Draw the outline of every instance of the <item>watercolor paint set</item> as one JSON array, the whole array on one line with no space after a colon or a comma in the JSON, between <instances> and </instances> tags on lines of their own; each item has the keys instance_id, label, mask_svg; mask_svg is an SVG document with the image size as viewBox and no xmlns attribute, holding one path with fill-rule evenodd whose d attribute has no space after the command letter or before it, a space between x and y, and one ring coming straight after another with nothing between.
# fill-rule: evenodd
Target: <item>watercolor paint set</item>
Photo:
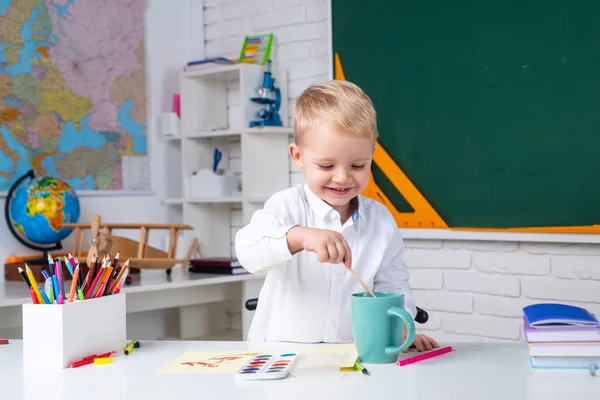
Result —
<instances>
[{"instance_id":1,"label":"watercolor paint set","mask_svg":"<svg viewBox=\"0 0 600 400\"><path fill-rule=\"evenodd\" d=\"M238 370L236 374L236 380L240 381L281 379L287 377L293 365L298 358L299 353L284 353L276 355L266 353L257 355L248 360L243 367Z\"/></svg>"}]
</instances>

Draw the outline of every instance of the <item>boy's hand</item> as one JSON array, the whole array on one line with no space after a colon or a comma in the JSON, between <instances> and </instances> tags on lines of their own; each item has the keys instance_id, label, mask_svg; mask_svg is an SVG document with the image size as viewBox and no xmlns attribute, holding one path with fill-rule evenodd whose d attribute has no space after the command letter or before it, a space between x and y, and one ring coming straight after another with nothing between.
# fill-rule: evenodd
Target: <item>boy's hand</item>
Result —
<instances>
[{"instance_id":1,"label":"boy's hand","mask_svg":"<svg viewBox=\"0 0 600 400\"><path fill-rule=\"evenodd\" d=\"M420 352L427 350L431 350L434 348L438 348L439 344L433 339L423 334L416 334L413 343L410 347L415 349Z\"/></svg>"},{"instance_id":2,"label":"boy's hand","mask_svg":"<svg viewBox=\"0 0 600 400\"><path fill-rule=\"evenodd\" d=\"M287 235L288 245L292 254L294 254L303 249L317 254L319 262L336 264L343 263L349 268L351 268L351 252L348 243L340 233L330 230L295 226L289 230Z\"/></svg>"},{"instance_id":3,"label":"boy's hand","mask_svg":"<svg viewBox=\"0 0 600 400\"><path fill-rule=\"evenodd\" d=\"M423 334L416 334L413 342L409 348L414 348L420 352L427 350L431 350L434 348L438 348L439 344L433 339ZM403 342L407 336L407 330L405 324L403 335ZM408 352L407 348L404 352Z\"/></svg>"}]
</instances>

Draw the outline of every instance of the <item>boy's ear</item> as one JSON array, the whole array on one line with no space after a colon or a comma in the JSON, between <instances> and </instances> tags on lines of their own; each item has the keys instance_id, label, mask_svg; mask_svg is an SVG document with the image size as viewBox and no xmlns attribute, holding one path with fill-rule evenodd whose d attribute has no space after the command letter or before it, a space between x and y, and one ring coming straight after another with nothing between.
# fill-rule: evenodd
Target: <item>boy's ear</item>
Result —
<instances>
[{"instance_id":1,"label":"boy's ear","mask_svg":"<svg viewBox=\"0 0 600 400\"><path fill-rule=\"evenodd\" d=\"M302 157L300 151L298 147L295 143L291 143L288 148L290 156L293 162L297 168L301 169L303 168L303 164Z\"/></svg>"}]
</instances>

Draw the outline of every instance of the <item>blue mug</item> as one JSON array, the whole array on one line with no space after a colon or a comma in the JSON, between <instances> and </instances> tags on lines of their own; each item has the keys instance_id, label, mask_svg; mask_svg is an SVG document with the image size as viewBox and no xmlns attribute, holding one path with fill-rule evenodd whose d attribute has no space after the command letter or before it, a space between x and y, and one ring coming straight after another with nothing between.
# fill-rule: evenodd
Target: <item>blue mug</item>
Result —
<instances>
[{"instance_id":1,"label":"blue mug","mask_svg":"<svg viewBox=\"0 0 600 400\"><path fill-rule=\"evenodd\" d=\"M396 361L400 353L406 349L413 343L415 335L415 325L412 317L404 308L404 295L391 292L373 292L377 297L373 297L368 293L354 293L351 298L351 318L354 341L360 360L366 363L392 363ZM407 328L407 335L406 340L402 342L404 324Z\"/></svg>"}]
</instances>

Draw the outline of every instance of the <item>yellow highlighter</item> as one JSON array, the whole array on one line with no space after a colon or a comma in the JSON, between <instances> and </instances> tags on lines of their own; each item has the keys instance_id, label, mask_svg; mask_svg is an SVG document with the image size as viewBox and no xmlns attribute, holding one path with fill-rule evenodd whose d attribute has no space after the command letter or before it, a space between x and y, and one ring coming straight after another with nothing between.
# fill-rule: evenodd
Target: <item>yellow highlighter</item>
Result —
<instances>
[{"instance_id":1,"label":"yellow highlighter","mask_svg":"<svg viewBox=\"0 0 600 400\"><path fill-rule=\"evenodd\" d=\"M28 277L31 284L33 290L35 294L38 299L39 304L45 304L45 302L40 293L39 288L31 270L29 266L25 262L26 272L26 273Z\"/></svg>"},{"instance_id":2,"label":"yellow highlighter","mask_svg":"<svg viewBox=\"0 0 600 400\"><path fill-rule=\"evenodd\" d=\"M124 354L127 355L131 354L132 353L134 348L136 344L136 341L134 340L132 340L131 343L126 346L124 350Z\"/></svg>"},{"instance_id":3,"label":"yellow highlighter","mask_svg":"<svg viewBox=\"0 0 600 400\"><path fill-rule=\"evenodd\" d=\"M104 364L113 363L114 360L113 357L106 357L102 358L95 358L94 360L94 364Z\"/></svg>"}]
</instances>

